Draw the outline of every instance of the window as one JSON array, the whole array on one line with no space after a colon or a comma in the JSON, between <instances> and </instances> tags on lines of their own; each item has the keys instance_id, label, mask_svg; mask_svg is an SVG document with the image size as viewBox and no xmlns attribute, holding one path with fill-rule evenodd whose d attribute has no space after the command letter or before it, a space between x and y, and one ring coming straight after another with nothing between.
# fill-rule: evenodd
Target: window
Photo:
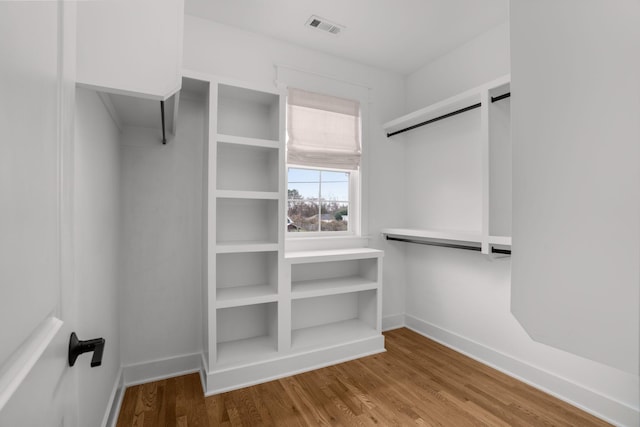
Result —
<instances>
[{"instance_id":1,"label":"window","mask_svg":"<svg viewBox=\"0 0 640 427\"><path fill-rule=\"evenodd\" d=\"M304 231L308 232L331 231L349 231L349 213L350 173L343 171L322 170L318 169L295 168L291 167L288 171L288 214L287 227L288 231Z\"/></svg>"},{"instance_id":2,"label":"window","mask_svg":"<svg viewBox=\"0 0 640 427\"><path fill-rule=\"evenodd\" d=\"M359 183L358 176L361 155L360 128L360 105L358 101L341 98L295 89L289 89L287 100L287 151L288 173L288 207L287 232L355 232L357 223Z\"/></svg>"}]
</instances>

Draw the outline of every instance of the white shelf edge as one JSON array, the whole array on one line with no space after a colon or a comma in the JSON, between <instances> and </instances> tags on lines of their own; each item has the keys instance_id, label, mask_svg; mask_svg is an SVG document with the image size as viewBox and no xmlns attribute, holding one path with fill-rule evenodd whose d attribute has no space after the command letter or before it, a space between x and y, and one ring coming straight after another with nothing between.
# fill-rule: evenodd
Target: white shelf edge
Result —
<instances>
[{"instance_id":1,"label":"white shelf edge","mask_svg":"<svg viewBox=\"0 0 640 427\"><path fill-rule=\"evenodd\" d=\"M502 88L506 86L510 86L511 81L511 77L510 74L507 74L489 82L485 83L482 87L489 91Z\"/></svg>"},{"instance_id":2,"label":"white shelf edge","mask_svg":"<svg viewBox=\"0 0 640 427\"><path fill-rule=\"evenodd\" d=\"M215 190L215 198L224 198L247 199L278 200L280 196L279 192L255 191L233 190Z\"/></svg>"},{"instance_id":3,"label":"white shelf edge","mask_svg":"<svg viewBox=\"0 0 640 427\"><path fill-rule=\"evenodd\" d=\"M275 302L279 299L277 293L271 285L251 285L247 286L242 286L226 288L218 288L216 291L216 303L215 305L217 309L243 306L266 303Z\"/></svg>"},{"instance_id":4,"label":"white shelf edge","mask_svg":"<svg viewBox=\"0 0 640 427\"><path fill-rule=\"evenodd\" d=\"M495 244L502 245L511 246L512 239L511 236L488 236L488 243L491 244Z\"/></svg>"},{"instance_id":5,"label":"white shelf edge","mask_svg":"<svg viewBox=\"0 0 640 427\"><path fill-rule=\"evenodd\" d=\"M257 252L267 252L278 251L279 247L279 244L274 242L249 242L218 242L216 245L216 253L234 253Z\"/></svg>"},{"instance_id":6,"label":"white shelf edge","mask_svg":"<svg viewBox=\"0 0 640 427\"><path fill-rule=\"evenodd\" d=\"M292 282L291 300L342 294L379 289L379 283L362 277L354 276L356 277L349 277L330 279L321 279L296 282ZM304 289L305 287L312 289Z\"/></svg>"},{"instance_id":7,"label":"white shelf edge","mask_svg":"<svg viewBox=\"0 0 640 427\"><path fill-rule=\"evenodd\" d=\"M0 411L3 408L18 388L35 365L63 325L63 321L51 315L43 321L22 345L20 345L0 371Z\"/></svg>"},{"instance_id":8,"label":"white shelf edge","mask_svg":"<svg viewBox=\"0 0 640 427\"><path fill-rule=\"evenodd\" d=\"M349 260L373 258L379 258L384 256L384 251L371 248L350 248L346 249L323 250L313 251L298 251L285 253L285 260L293 264L317 262L326 262L330 261Z\"/></svg>"},{"instance_id":9,"label":"white shelf edge","mask_svg":"<svg viewBox=\"0 0 640 427\"><path fill-rule=\"evenodd\" d=\"M386 229L381 229L381 234L389 236L423 239L427 240L429 239L453 241L458 242L471 242L481 244L483 239L481 232L458 231L418 229L388 228Z\"/></svg>"},{"instance_id":10,"label":"white shelf edge","mask_svg":"<svg viewBox=\"0 0 640 427\"><path fill-rule=\"evenodd\" d=\"M232 144L243 145L266 148L279 149L280 147L280 142L276 140L263 139L257 138L236 136L232 135L218 133L216 136L217 141L223 143Z\"/></svg>"}]
</instances>

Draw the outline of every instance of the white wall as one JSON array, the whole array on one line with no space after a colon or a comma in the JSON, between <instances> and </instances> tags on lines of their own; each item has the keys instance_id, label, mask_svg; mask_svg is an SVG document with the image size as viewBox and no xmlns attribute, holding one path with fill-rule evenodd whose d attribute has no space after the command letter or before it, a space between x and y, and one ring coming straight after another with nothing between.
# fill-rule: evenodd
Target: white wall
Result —
<instances>
[{"instance_id":1,"label":"white wall","mask_svg":"<svg viewBox=\"0 0 640 427\"><path fill-rule=\"evenodd\" d=\"M510 312L511 270L510 259L495 259L473 252L461 250L395 243L394 245L406 245L406 307L408 325L472 356L523 379L586 409L623 424L633 425L637 415L638 397L638 384L637 377L607 366L533 341ZM510 61L508 25L502 25L449 53L407 77L406 93L409 110L422 107L508 73ZM406 152L407 180L414 180L423 172L415 171L421 165L411 160L429 154L430 148L409 141ZM421 197L419 185L408 181L404 186L413 188L412 193L407 195L407 207L429 209L429 199L418 203L411 202ZM459 165L450 166L456 171ZM420 179L437 179L424 176Z\"/></svg>"},{"instance_id":2,"label":"white wall","mask_svg":"<svg viewBox=\"0 0 640 427\"><path fill-rule=\"evenodd\" d=\"M201 278L202 212L202 173L205 109L203 101L181 99L176 136L169 139L167 145L161 145L159 128L125 127L122 136L122 246L123 250L121 304L122 364L126 366L200 352L202 348Z\"/></svg>"},{"instance_id":3,"label":"white wall","mask_svg":"<svg viewBox=\"0 0 640 427\"><path fill-rule=\"evenodd\" d=\"M640 13L640 2L620 1L616 7L597 1L568 0L559 5L551 1L514 3L512 12L513 66L513 91L520 95L513 100L514 170L514 244L518 249L513 259L513 312L534 339L636 375L640 372ZM546 316L538 315L542 306ZM545 214L550 207L554 215Z\"/></svg>"},{"instance_id":4,"label":"white wall","mask_svg":"<svg viewBox=\"0 0 640 427\"><path fill-rule=\"evenodd\" d=\"M385 259L383 302L383 317L404 313L404 271L402 264L404 248L387 245L382 242L379 235L380 228L399 223L403 214L401 208L404 198L402 174L403 148L388 141L382 131L381 124L401 114L404 100L403 81L400 75L385 72L350 61L191 16L185 16L184 68L260 85L275 85L275 65L285 65L312 72L335 77L339 80L371 87L370 126L369 131L370 139L364 142L364 149L368 151L370 173L368 179L368 218L370 246L386 249Z\"/></svg>"},{"instance_id":5,"label":"white wall","mask_svg":"<svg viewBox=\"0 0 640 427\"><path fill-rule=\"evenodd\" d=\"M96 92L78 87L76 94L76 127L74 145L74 245L75 255L74 284L77 291L77 333L80 340L102 337L106 339L101 367L90 368L89 356L82 356L75 365L79 375L78 396L79 425L100 425L108 404L121 364L119 326L120 246L120 159L119 132Z\"/></svg>"},{"instance_id":6,"label":"white wall","mask_svg":"<svg viewBox=\"0 0 640 427\"><path fill-rule=\"evenodd\" d=\"M482 84L508 73L510 69L509 42L509 23L503 23L452 51L435 60L407 76L406 81L406 97L407 111L412 111Z\"/></svg>"}]
</instances>

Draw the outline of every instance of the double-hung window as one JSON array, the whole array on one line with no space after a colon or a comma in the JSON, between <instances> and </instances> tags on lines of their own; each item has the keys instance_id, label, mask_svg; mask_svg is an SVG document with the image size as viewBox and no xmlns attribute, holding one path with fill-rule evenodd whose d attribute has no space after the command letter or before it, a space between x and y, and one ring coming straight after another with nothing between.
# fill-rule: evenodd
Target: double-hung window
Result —
<instances>
[{"instance_id":1,"label":"double-hung window","mask_svg":"<svg viewBox=\"0 0 640 427\"><path fill-rule=\"evenodd\" d=\"M358 101L290 88L287 99L287 152L288 174L288 207L287 228L288 232L312 232L317 233L334 232L353 233L357 231L359 208L359 172L361 153L361 130L360 105Z\"/></svg>"}]
</instances>

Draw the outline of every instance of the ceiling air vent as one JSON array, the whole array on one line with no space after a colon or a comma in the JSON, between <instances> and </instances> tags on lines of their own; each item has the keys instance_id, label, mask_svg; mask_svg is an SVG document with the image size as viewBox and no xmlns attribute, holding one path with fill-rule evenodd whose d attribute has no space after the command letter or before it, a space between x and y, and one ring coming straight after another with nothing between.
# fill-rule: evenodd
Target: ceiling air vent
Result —
<instances>
[{"instance_id":1,"label":"ceiling air vent","mask_svg":"<svg viewBox=\"0 0 640 427\"><path fill-rule=\"evenodd\" d=\"M323 18L313 15L306 21L306 26L327 32L336 35L340 34L345 28L345 26L331 22Z\"/></svg>"}]
</instances>

